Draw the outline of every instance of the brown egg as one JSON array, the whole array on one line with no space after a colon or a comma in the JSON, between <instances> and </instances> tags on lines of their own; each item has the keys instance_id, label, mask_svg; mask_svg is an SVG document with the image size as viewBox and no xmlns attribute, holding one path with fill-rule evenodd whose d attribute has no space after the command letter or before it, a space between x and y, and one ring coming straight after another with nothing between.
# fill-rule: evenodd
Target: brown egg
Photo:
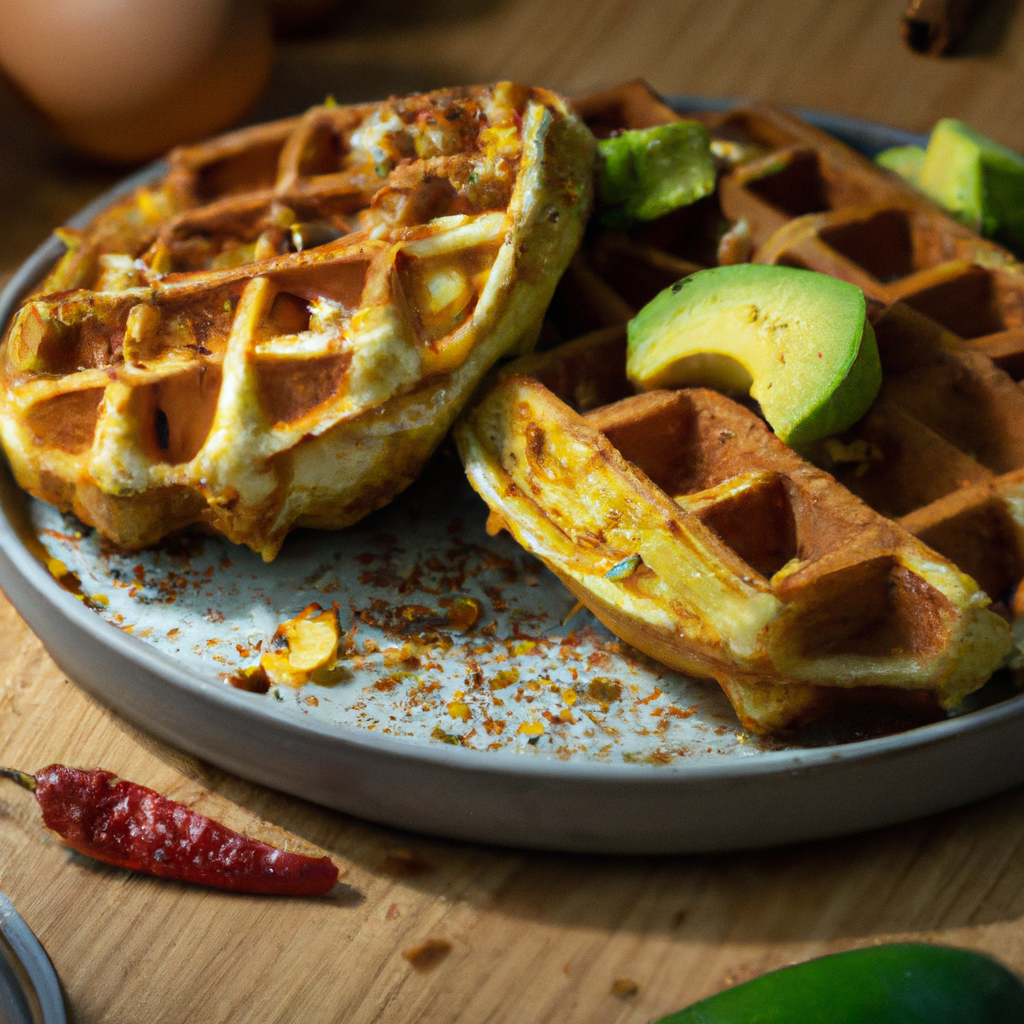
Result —
<instances>
[{"instance_id":1,"label":"brown egg","mask_svg":"<svg viewBox=\"0 0 1024 1024\"><path fill-rule=\"evenodd\" d=\"M273 53L268 5L258 0L45 0L0 0L0 64L70 144L97 157L119 161L139 160L158 155L174 144L196 140L228 125L245 111L265 86Z\"/></svg>"}]
</instances>

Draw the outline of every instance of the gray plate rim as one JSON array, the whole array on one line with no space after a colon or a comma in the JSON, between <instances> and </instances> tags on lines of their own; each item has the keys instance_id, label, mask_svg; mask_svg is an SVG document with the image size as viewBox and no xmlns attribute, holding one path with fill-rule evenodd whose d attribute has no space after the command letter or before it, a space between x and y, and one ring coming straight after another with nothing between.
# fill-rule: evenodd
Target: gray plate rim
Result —
<instances>
[{"instance_id":1,"label":"gray plate rim","mask_svg":"<svg viewBox=\"0 0 1024 1024\"><path fill-rule=\"evenodd\" d=\"M25 1005L8 1007L19 1016L10 1024L66 1024L67 1020L63 995L58 976L44 948L5 894L0 893L0 953L7 971L5 982L15 987Z\"/></svg>"}]
</instances>

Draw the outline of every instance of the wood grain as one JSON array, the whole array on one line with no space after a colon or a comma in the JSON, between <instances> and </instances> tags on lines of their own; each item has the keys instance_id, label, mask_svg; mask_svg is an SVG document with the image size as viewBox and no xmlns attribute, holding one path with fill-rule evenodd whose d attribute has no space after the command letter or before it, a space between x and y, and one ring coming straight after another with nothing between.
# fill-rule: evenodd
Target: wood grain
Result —
<instances>
[{"instance_id":1,"label":"wood grain","mask_svg":"<svg viewBox=\"0 0 1024 1024\"><path fill-rule=\"evenodd\" d=\"M106 766L261 838L329 852L342 868L345 885L331 898L299 900L227 895L129 875L70 853L42 829L33 798L12 786L0 790L0 884L47 948L64 983L75 1020L83 1024L269 1021L497 1024L645 1022L770 968L827 951L910 937L986 950L1024 974L1024 793L1015 791L968 808L866 835L757 853L695 857L625 858L542 855L430 840L363 823L250 784L160 745L89 699L60 673L8 603L0 601L0 762L32 770L51 762ZM1006 144L1024 149L1024 12L1012 3L990 3L966 56L940 60L912 55L899 40L900 0L761 0L627 0L380 3L342 10L328 34L282 46L270 90L254 117L290 112L331 93L343 101L438 85L513 77L575 93L642 76L663 92L750 96L864 116L923 132L940 116L960 116ZM51 228L123 172L84 164L64 152L8 91L0 95L0 274L11 271ZM450 943L452 951L431 970L418 971L402 953L433 939ZM636 983L637 994L619 998L612 989L621 979Z\"/></svg>"}]
</instances>

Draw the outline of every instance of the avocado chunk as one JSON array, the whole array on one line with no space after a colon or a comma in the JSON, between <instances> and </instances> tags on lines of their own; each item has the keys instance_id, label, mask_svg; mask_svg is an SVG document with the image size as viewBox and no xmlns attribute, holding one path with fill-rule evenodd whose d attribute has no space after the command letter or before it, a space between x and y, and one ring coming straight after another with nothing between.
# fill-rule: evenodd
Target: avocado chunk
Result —
<instances>
[{"instance_id":1,"label":"avocado chunk","mask_svg":"<svg viewBox=\"0 0 1024 1024\"><path fill-rule=\"evenodd\" d=\"M918 177L918 186L936 202L972 228L1017 250L1024 250L1024 157L986 138L956 119L942 119L933 128Z\"/></svg>"},{"instance_id":2,"label":"avocado chunk","mask_svg":"<svg viewBox=\"0 0 1024 1024\"><path fill-rule=\"evenodd\" d=\"M911 184L917 185L920 172L925 156L925 149L918 145L892 147L884 150L876 155L875 162L880 166L892 171Z\"/></svg>"},{"instance_id":3,"label":"avocado chunk","mask_svg":"<svg viewBox=\"0 0 1024 1024\"><path fill-rule=\"evenodd\" d=\"M716 178L707 128L697 122L684 120L641 130L628 130L598 143L601 156L600 193L605 208L601 221L606 227L621 228L636 222L653 220L714 192Z\"/></svg>"},{"instance_id":4,"label":"avocado chunk","mask_svg":"<svg viewBox=\"0 0 1024 1024\"><path fill-rule=\"evenodd\" d=\"M882 375L874 333L867 320L864 293L854 285L816 272L774 265L740 264L701 270L662 291L628 323L627 375L643 389L705 385L723 391L749 391L779 438L794 447L846 430L867 411L881 386Z\"/></svg>"}]
</instances>

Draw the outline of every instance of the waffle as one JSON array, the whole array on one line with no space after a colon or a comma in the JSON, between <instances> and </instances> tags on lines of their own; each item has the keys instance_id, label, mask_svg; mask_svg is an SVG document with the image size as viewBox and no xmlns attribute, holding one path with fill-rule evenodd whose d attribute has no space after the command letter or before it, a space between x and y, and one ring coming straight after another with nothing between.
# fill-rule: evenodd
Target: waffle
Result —
<instances>
[{"instance_id":1,"label":"waffle","mask_svg":"<svg viewBox=\"0 0 1024 1024\"><path fill-rule=\"evenodd\" d=\"M1010 608L1024 572L1024 495L1021 491L1024 357L1024 268L1012 254L963 226L902 180L790 113L767 105L749 105L712 115L694 114L708 126L722 171L716 195L627 234L594 233L575 257L556 293L551 315L564 338L620 324L674 280L704 266L748 260L812 269L851 281L866 293L886 379L870 414L852 430L804 453L883 515L893 518L977 579L994 600ZM623 128L643 128L678 116L639 82L574 102L577 110L598 136ZM586 368L577 368L578 386L586 391Z\"/></svg>"},{"instance_id":2,"label":"waffle","mask_svg":"<svg viewBox=\"0 0 1024 1024\"><path fill-rule=\"evenodd\" d=\"M1010 649L1010 630L976 582L893 521L880 515L779 441L755 414L716 392L700 389L648 392L579 415L534 378L515 376L501 382L455 430L469 480L491 508L489 530L507 529L616 634L671 668L719 681L745 727L764 732L797 728L852 703L893 704L922 712L951 708L984 683Z\"/></svg>"},{"instance_id":3,"label":"waffle","mask_svg":"<svg viewBox=\"0 0 1024 1024\"><path fill-rule=\"evenodd\" d=\"M272 559L293 526L341 528L383 505L413 480L484 373L502 355L531 347L557 279L578 243L591 202L594 139L558 96L504 82L496 87L457 89L356 107L319 106L301 117L247 129L170 153L167 176L110 207L82 232L62 232L68 252L14 317L3 342L0 435L17 479L32 494L76 514L124 549L139 548L192 524L204 524Z\"/></svg>"},{"instance_id":4,"label":"waffle","mask_svg":"<svg viewBox=\"0 0 1024 1024\"><path fill-rule=\"evenodd\" d=\"M491 506L491 529L507 529L548 564L580 599L616 633L669 666L719 680L745 726L764 732L793 729L853 705L898 706L924 717L947 710L986 681L1011 649L1009 620L1024 613L1024 270L1011 254L974 234L895 177L789 113L764 106L702 116L722 171L715 195L626 233L590 232L555 292L548 336L574 339L502 370L498 387L458 430L469 478ZM812 269L848 280L864 290L883 368L883 387L867 415L844 434L811 445L799 455L785 447L751 411L707 390L637 396L625 372L625 322L664 288L698 268L750 260ZM598 136L623 128L645 128L677 116L639 83L574 104Z\"/></svg>"}]
</instances>

